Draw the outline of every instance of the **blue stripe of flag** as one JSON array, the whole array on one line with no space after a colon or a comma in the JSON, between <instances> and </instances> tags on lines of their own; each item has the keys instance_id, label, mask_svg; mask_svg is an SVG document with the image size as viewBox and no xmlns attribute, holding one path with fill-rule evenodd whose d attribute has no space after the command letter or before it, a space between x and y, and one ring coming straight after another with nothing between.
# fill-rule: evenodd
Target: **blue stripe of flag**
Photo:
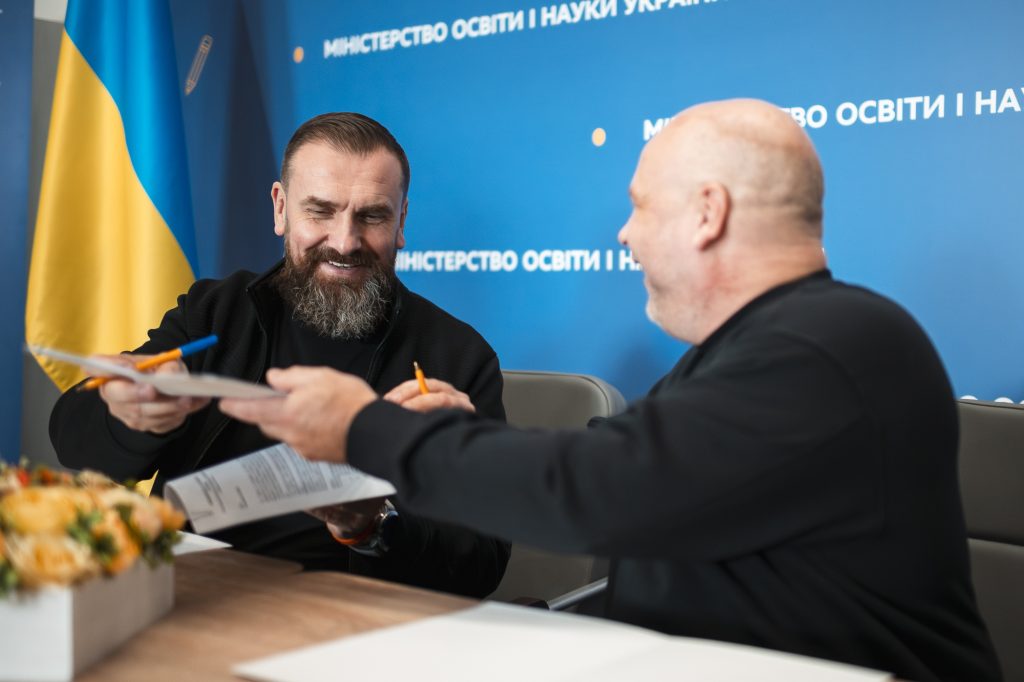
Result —
<instances>
[{"instance_id":1,"label":"blue stripe of flag","mask_svg":"<svg viewBox=\"0 0 1024 682\"><path fill-rule=\"evenodd\" d=\"M189 182L179 79L176 65L170 11L165 0L70 0L64 26L70 38L110 93L120 112L125 130L130 158L142 185L172 232L194 272L198 275L198 261Z\"/></svg>"}]
</instances>

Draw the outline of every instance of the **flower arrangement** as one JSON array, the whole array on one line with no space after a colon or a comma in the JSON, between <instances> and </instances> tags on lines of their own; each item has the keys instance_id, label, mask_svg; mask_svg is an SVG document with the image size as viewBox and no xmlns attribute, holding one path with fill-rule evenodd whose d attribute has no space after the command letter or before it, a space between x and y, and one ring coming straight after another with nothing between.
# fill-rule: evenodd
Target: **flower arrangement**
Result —
<instances>
[{"instance_id":1,"label":"flower arrangement","mask_svg":"<svg viewBox=\"0 0 1024 682\"><path fill-rule=\"evenodd\" d=\"M118 484L101 474L89 471L74 474L59 472L43 467L10 466L0 463L0 598L16 590L30 590L47 585L68 586L100 574L115 575L127 570L140 558L152 565L162 561L171 561L171 548L179 538L178 531L184 523L184 515L162 499L144 496Z\"/></svg>"}]
</instances>

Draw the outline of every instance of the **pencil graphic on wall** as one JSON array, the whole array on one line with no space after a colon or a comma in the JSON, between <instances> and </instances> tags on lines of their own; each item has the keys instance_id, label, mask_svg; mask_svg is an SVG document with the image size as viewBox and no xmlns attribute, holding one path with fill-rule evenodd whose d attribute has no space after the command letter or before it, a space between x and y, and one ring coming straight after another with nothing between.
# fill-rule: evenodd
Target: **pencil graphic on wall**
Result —
<instances>
[{"instance_id":1,"label":"pencil graphic on wall","mask_svg":"<svg viewBox=\"0 0 1024 682\"><path fill-rule=\"evenodd\" d=\"M185 85L185 94L188 95L195 89L204 67L208 55L214 41L210 35L204 35L201 40L193 60Z\"/></svg>"}]
</instances>

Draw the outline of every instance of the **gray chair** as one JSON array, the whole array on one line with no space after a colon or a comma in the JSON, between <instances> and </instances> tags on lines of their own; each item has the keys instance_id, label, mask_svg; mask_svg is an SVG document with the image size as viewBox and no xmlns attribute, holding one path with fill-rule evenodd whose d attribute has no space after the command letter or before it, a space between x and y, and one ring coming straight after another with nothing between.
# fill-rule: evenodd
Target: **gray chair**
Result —
<instances>
[{"instance_id":1,"label":"gray chair","mask_svg":"<svg viewBox=\"0 0 1024 682\"><path fill-rule=\"evenodd\" d=\"M612 416L624 410L626 403L619 391L599 378L585 375L548 372L505 370L503 400L509 424L526 428L585 428L591 418ZM608 560L582 555L557 554L514 543L510 560L503 580L489 599L503 601L538 602L557 610L566 609L603 588L608 571Z\"/></svg>"},{"instance_id":2,"label":"gray chair","mask_svg":"<svg viewBox=\"0 0 1024 682\"><path fill-rule=\"evenodd\" d=\"M959 465L961 489L968 531L974 588L982 615L987 624L1001 661L1006 682L1024 682L1024 407L1011 404L959 400L960 433Z\"/></svg>"}]
</instances>

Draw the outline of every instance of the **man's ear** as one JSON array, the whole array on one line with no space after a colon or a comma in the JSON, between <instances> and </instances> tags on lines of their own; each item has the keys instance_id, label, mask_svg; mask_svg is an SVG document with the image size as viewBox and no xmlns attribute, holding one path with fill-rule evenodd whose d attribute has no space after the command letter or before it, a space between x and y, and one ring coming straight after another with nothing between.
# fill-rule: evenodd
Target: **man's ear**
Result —
<instances>
[{"instance_id":1,"label":"man's ear","mask_svg":"<svg viewBox=\"0 0 1024 682\"><path fill-rule=\"evenodd\" d=\"M284 236L285 232L286 216L286 200L284 188L280 181L272 183L271 195L274 212L274 230L276 235L280 236Z\"/></svg>"},{"instance_id":2,"label":"man's ear","mask_svg":"<svg viewBox=\"0 0 1024 682\"><path fill-rule=\"evenodd\" d=\"M694 244L700 251L709 248L720 240L725 234L731 203L730 196L727 189L721 183L707 183L701 187L697 198L698 204L698 225L694 235Z\"/></svg>"},{"instance_id":3,"label":"man's ear","mask_svg":"<svg viewBox=\"0 0 1024 682\"><path fill-rule=\"evenodd\" d=\"M396 241L395 243L396 249L401 249L405 247L404 227L408 210L408 198L406 197L403 201L396 237Z\"/></svg>"}]
</instances>

